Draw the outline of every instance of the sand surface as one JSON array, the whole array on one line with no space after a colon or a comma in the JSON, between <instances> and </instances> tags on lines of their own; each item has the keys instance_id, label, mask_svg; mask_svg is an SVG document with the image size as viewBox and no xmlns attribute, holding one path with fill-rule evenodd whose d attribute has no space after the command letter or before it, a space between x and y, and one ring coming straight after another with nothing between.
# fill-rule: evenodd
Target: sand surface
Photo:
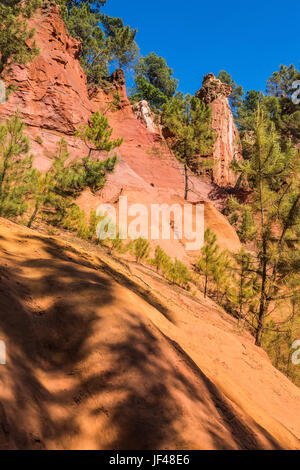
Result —
<instances>
[{"instance_id":1,"label":"sand surface","mask_svg":"<svg viewBox=\"0 0 300 470\"><path fill-rule=\"evenodd\" d=\"M0 337L7 345L7 365L0 365L0 449L296 449L300 449L300 390L272 366L265 353L254 345L250 335L239 332L235 321L213 302L171 286L147 267L118 262L103 252L58 238L45 236L0 218Z\"/></svg>"}]
</instances>

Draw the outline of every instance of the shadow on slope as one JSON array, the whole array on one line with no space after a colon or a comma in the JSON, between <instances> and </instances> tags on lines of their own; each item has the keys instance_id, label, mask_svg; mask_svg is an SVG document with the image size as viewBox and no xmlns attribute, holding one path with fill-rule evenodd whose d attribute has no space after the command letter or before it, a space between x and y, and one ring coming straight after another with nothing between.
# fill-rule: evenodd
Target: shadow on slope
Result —
<instances>
[{"instance_id":1,"label":"shadow on slope","mask_svg":"<svg viewBox=\"0 0 300 470\"><path fill-rule=\"evenodd\" d=\"M104 273L92 269L90 264L83 265L69 258L68 251L53 239L30 235L18 238L17 243L24 243L24 254L31 242L40 243L40 250L33 256L21 256L3 249L0 264L0 331L7 344L8 363L0 369L0 379L3 385L0 402L0 447L25 449L50 448L151 449L198 447L224 449L262 447L253 433L233 412L215 387L178 345L163 335L143 314L143 309L150 308L142 299L127 291ZM272 437L265 434L272 448L279 448Z\"/></svg>"}]
</instances>

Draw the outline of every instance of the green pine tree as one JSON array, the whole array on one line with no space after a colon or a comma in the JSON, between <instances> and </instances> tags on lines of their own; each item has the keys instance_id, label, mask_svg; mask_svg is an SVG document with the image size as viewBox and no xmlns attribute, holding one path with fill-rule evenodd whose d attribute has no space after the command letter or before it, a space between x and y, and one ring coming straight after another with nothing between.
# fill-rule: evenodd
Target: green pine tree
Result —
<instances>
[{"instance_id":1,"label":"green pine tree","mask_svg":"<svg viewBox=\"0 0 300 470\"><path fill-rule=\"evenodd\" d=\"M215 293L216 301L221 304L222 302L222 297L227 294L231 287L230 282L231 279L229 274L231 266L231 261L226 251L221 251L214 264L212 271L212 280L214 284L215 288Z\"/></svg>"},{"instance_id":2,"label":"green pine tree","mask_svg":"<svg viewBox=\"0 0 300 470\"><path fill-rule=\"evenodd\" d=\"M85 72L87 79L89 85L102 85L105 80L109 75L109 71L108 67L111 59L111 55L105 35L100 23L101 19L100 10L100 6L102 2L98 2L98 9L94 8L96 2L83 1L73 2L75 1L55 0L63 6L63 17L69 33L74 37L79 37L82 44L82 50L80 56L80 62Z\"/></svg>"},{"instance_id":3,"label":"green pine tree","mask_svg":"<svg viewBox=\"0 0 300 470\"><path fill-rule=\"evenodd\" d=\"M293 82L300 79L300 72L296 69L294 65L292 64L288 66L281 64L279 71L275 71L269 79L267 83L267 94L281 98L283 96L290 98L293 91L293 85L292 87Z\"/></svg>"},{"instance_id":4,"label":"green pine tree","mask_svg":"<svg viewBox=\"0 0 300 470\"><path fill-rule=\"evenodd\" d=\"M171 277L173 283L175 283L182 287L187 288L188 288L191 277L188 269L186 265L176 258L175 259L175 260L171 265L169 268L169 272L168 273L169 277Z\"/></svg>"},{"instance_id":5,"label":"green pine tree","mask_svg":"<svg viewBox=\"0 0 300 470\"><path fill-rule=\"evenodd\" d=\"M208 286L209 280L213 279L216 266L218 263L220 256L220 251L219 247L217 243L217 238L215 234L209 228L205 230L204 240L204 244L201 250L201 255L195 265L195 270L204 276L204 297L207 297L208 291Z\"/></svg>"},{"instance_id":6,"label":"green pine tree","mask_svg":"<svg viewBox=\"0 0 300 470\"><path fill-rule=\"evenodd\" d=\"M257 230L256 225L253 218L252 210L250 205L246 204L241 205L234 196L230 196L226 204L225 214L229 216L230 223L234 226L241 241L245 243L253 240L257 234Z\"/></svg>"},{"instance_id":7,"label":"green pine tree","mask_svg":"<svg viewBox=\"0 0 300 470\"><path fill-rule=\"evenodd\" d=\"M62 8L68 12L74 7L80 7L86 4L90 5L93 12L96 13L100 13L100 10L101 6L105 5L106 1L107 0L57 0L56 3L60 4Z\"/></svg>"},{"instance_id":8,"label":"green pine tree","mask_svg":"<svg viewBox=\"0 0 300 470\"><path fill-rule=\"evenodd\" d=\"M173 78L173 70L169 68L164 58L158 57L156 53L152 52L145 57L141 57L137 64L135 66L135 85L132 92L131 101L137 101L146 100L151 107L160 109L175 93L178 85L178 80Z\"/></svg>"},{"instance_id":9,"label":"green pine tree","mask_svg":"<svg viewBox=\"0 0 300 470\"><path fill-rule=\"evenodd\" d=\"M171 141L171 146L176 156L183 164L185 185L184 197L187 201L189 190L190 192L188 170L198 171L204 168L211 169L214 163L212 158L205 158L213 153L215 134L211 127L212 112L210 106L200 101L198 98L187 95L184 97L182 93L178 93L166 103L163 108L163 121L174 137Z\"/></svg>"},{"instance_id":10,"label":"green pine tree","mask_svg":"<svg viewBox=\"0 0 300 470\"><path fill-rule=\"evenodd\" d=\"M134 249L134 253L136 258L136 262L140 262L142 260L147 259L148 255L149 257L150 247L149 242L145 239L141 237L136 240L135 240L133 248Z\"/></svg>"},{"instance_id":11,"label":"green pine tree","mask_svg":"<svg viewBox=\"0 0 300 470\"><path fill-rule=\"evenodd\" d=\"M81 160L74 160L68 163L70 155L68 151L66 140L62 139L57 146L57 151L54 157L51 167L43 174L36 172L32 179L33 193L33 197L35 204L32 214L28 223L29 228L38 216L41 209L43 209L43 218L55 225L60 225L70 229L76 229L76 216L78 225L81 224L82 228L81 232L86 231L88 239L89 238L88 231L84 225L85 219L74 201L80 195L83 190L89 188L94 194L105 185L107 172L113 171L116 161L116 157L106 159L102 161L95 161L88 157ZM102 146L107 148L111 148L111 143L108 138Z\"/></svg>"},{"instance_id":12,"label":"green pine tree","mask_svg":"<svg viewBox=\"0 0 300 470\"><path fill-rule=\"evenodd\" d=\"M95 2L90 0L55 0L62 8L63 19L70 34L74 37L80 37L82 44L82 51L80 57L81 64L86 74L89 85L98 85L103 86L108 83L109 65L116 62L120 68L125 68L132 67L138 55L138 47L135 41L137 30L124 25L120 18L115 18L104 15L100 12L101 6L105 4L105 0L100 0Z\"/></svg>"},{"instance_id":13,"label":"green pine tree","mask_svg":"<svg viewBox=\"0 0 300 470\"><path fill-rule=\"evenodd\" d=\"M0 4L0 22L1 26L0 31L0 49L1 53L0 60L0 78L2 78L4 72L8 74L10 65L14 63L23 64L29 62L35 58L39 51L33 39L35 33L34 29L28 27L28 23L27 21L41 4L40 0L28 0L24 2L21 0L13 0L9 1L2 1ZM31 45L29 48L28 41L33 40Z\"/></svg>"},{"instance_id":14,"label":"green pine tree","mask_svg":"<svg viewBox=\"0 0 300 470\"><path fill-rule=\"evenodd\" d=\"M287 143L290 138L296 145L300 138L300 104L295 104L292 99L292 95L295 91L293 84L295 81L300 79L300 73L292 64L289 66L281 65L279 71L274 72L267 82L266 96L261 91L252 90L248 91L242 103L238 109L237 123L243 143L243 152L245 157L249 159L249 139L251 142L251 137L255 128L256 118L256 111L258 104L264 112L265 119L272 121L281 137Z\"/></svg>"},{"instance_id":15,"label":"green pine tree","mask_svg":"<svg viewBox=\"0 0 300 470\"><path fill-rule=\"evenodd\" d=\"M81 126L75 134L82 139L88 148L88 155L83 160L83 164L85 172L84 178L86 184L91 190L94 193L103 187L106 181L106 173L113 171L117 161L117 156L115 155L109 158L108 154L117 147L121 146L123 139L119 138L114 140L111 138L113 130L108 123L108 119L97 111L91 117L89 125ZM92 159L92 152L104 152L107 156L106 160L99 161Z\"/></svg>"},{"instance_id":16,"label":"green pine tree","mask_svg":"<svg viewBox=\"0 0 300 470\"><path fill-rule=\"evenodd\" d=\"M119 253L121 253L125 250L124 249L123 241L119 232L118 230L116 236L116 237L111 239L110 242L110 248L109 253L112 254L116 251Z\"/></svg>"},{"instance_id":17,"label":"green pine tree","mask_svg":"<svg viewBox=\"0 0 300 470\"><path fill-rule=\"evenodd\" d=\"M19 115L15 114L14 116L6 120L5 124L0 124L0 216L12 218L23 214L27 208L27 197L31 189L31 181L34 171L32 168L32 156L28 154L29 148L29 139L24 133L25 127Z\"/></svg>"},{"instance_id":18,"label":"green pine tree","mask_svg":"<svg viewBox=\"0 0 300 470\"><path fill-rule=\"evenodd\" d=\"M151 262L156 268L157 272L163 271L167 269L167 267L171 260L170 259L170 258L159 245L155 248L155 255Z\"/></svg>"},{"instance_id":19,"label":"green pine tree","mask_svg":"<svg viewBox=\"0 0 300 470\"><path fill-rule=\"evenodd\" d=\"M97 214L95 210L91 210L90 212L89 223L88 225L89 227L88 233L89 232L88 238L93 241L97 243L98 243L98 239L96 230L97 228L97 226L101 219L101 216L97 216Z\"/></svg>"},{"instance_id":20,"label":"green pine tree","mask_svg":"<svg viewBox=\"0 0 300 470\"><path fill-rule=\"evenodd\" d=\"M91 116L89 125L81 126L79 128L76 132L76 135L81 138L84 142L88 149L88 159L90 159L93 151L109 153L112 150L122 145L123 139L119 138L114 140L111 139L113 129L109 126L108 119L98 111Z\"/></svg>"},{"instance_id":21,"label":"green pine tree","mask_svg":"<svg viewBox=\"0 0 300 470\"><path fill-rule=\"evenodd\" d=\"M111 60L116 61L120 69L131 67L136 60L139 52L139 49L135 41L135 38L137 33L137 29L131 29L130 26L125 26L120 18L109 17L108 15L101 15L101 19L107 39L107 47L110 52Z\"/></svg>"},{"instance_id":22,"label":"green pine tree","mask_svg":"<svg viewBox=\"0 0 300 470\"><path fill-rule=\"evenodd\" d=\"M75 207L75 200L85 187L83 167L74 162L67 165L67 161L70 156L68 150L66 141L62 138L57 145L57 150L52 162L51 166L45 174L39 173L35 180L35 189L33 194L35 201L35 208L29 220L28 225L30 226L38 216L40 209L43 209L43 219L53 225L60 225L66 228L75 230L75 225L82 216L78 207Z\"/></svg>"},{"instance_id":23,"label":"green pine tree","mask_svg":"<svg viewBox=\"0 0 300 470\"><path fill-rule=\"evenodd\" d=\"M255 259L254 256L243 248L239 252L233 255L235 263L232 265L230 270L233 275L232 279L233 285L228 294L229 299L234 308L237 310L238 320L244 319L244 324L247 320L247 317L253 312L257 305L259 286L257 278Z\"/></svg>"},{"instance_id":24,"label":"green pine tree","mask_svg":"<svg viewBox=\"0 0 300 470\"><path fill-rule=\"evenodd\" d=\"M234 167L237 172L247 177L252 190L251 203L248 208L256 225L257 235L253 241L255 245L257 270L259 286L259 300L256 315L255 337L257 345L261 345L266 321L271 304L275 304L284 296L289 297L287 282L295 276L300 267L298 266L299 252L300 196L299 177L300 159L299 152L289 143L283 143L275 128L274 124L264 117L263 111L259 107L256 114L256 120L249 160L234 163Z\"/></svg>"},{"instance_id":25,"label":"green pine tree","mask_svg":"<svg viewBox=\"0 0 300 470\"><path fill-rule=\"evenodd\" d=\"M144 100L146 100L151 107L155 109L161 109L163 105L167 103L168 99L167 97L161 90L150 83L145 76L141 75L135 76L135 86L132 91L130 98L132 103L138 102Z\"/></svg>"},{"instance_id":26,"label":"green pine tree","mask_svg":"<svg viewBox=\"0 0 300 470\"><path fill-rule=\"evenodd\" d=\"M223 70L221 70L217 76L217 77L222 83L229 84L232 88L232 93L230 97L229 98L230 105L232 109L235 116L237 116L238 112L243 100L242 99L244 92L243 87L241 86L237 86L235 81L232 78L230 74Z\"/></svg>"}]
</instances>

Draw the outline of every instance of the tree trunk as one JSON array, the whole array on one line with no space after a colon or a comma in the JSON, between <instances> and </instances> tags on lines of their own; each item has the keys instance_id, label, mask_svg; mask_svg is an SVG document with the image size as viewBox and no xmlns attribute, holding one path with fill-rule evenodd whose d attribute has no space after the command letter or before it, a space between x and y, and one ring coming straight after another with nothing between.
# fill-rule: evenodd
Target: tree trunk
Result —
<instances>
[{"instance_id":1,"label":"tree trunk","mask_svg":"<svg viewBox=\"0 0 300 470\"><path fill-rule=\"evenodd\" d=\"M185 192L184 199L187 200L188 198L188 169L186 163L184 166L184 170L185 186Z\"/></svg>"},{"instance_id":2,"label":"tree trunk","mask_svg":"<svg viewBox=\"0 0 300 470\"><path fill-rule=\"evenodd\" d=\"M27 225L28 228L31 228L31 226L35 219L37 215L39 208L39 204L36 204L35 208L31 216Z\"/></svg>"},{"instance_id":3,"label":"tree trunk","mask_svg":"<svg viewBox=\"0 0 300 470\"><path fill-rule=\"evenodd\" d=\"M0 199L2 199L3 193L3 185L5 178L8 167L8 163L9 157L8 154L4 159L4 161L2 173L0 176Z\"/></svg>"},{"instance_id":4,"label":"tree trunk","mask_svg":"<svg viewBox=\"0 0 300 470\"><path fill-rule=\"evenodd\" d=\"M267 266L267 243L265 229L265 221L263 201L263 182L262 178L261 157L261 153L259 156L259 178L260 176L259 185L259 190L260 212L260 221L262 240L262 272L261 279L262 277L261 285L260 304L259 308L258 321L255 338L255 344L260 347L262 343L262 337L264 325L264 319L266 311L265 305L266 295Z\"/></svg>"},{"instance_id":5,"label":"tree trunk","mask_svg":"<svg viewBox=\"0 0 300 470\"><path fill-rule=\"evenodd\" d=\"M262 279L261 291L260 304L258 318L258 323L256 331L255 342L256 346L261 346L262 342L262 337L264 325L264 321L267 308L266 301L266 288L267 272L266 249L265 243L264 241L263 256Z\"/></svg>"},{"instance_id":6,"label":"tree trunk","mask_svg":"<svg viewBox=\"0 0 300 470\"><path fill-rule=\"evenodd\" d=\"M205 276L205 281L204 292L204 296L206 299L207 295L207 288L208 280L208 276Z\"/></svg>"},{"instance_id":7,"label":"tree trunk","mask_svg":"<svg viewBox=\"0 0 300 470\"><path fill-rule=\"evenodd\" d=\"M262 342L262 340L263 326L264 326L262 317L259 317L257 329L256 328L255 345L256 345L260 347Z\"/></svg>"}]
</instances>

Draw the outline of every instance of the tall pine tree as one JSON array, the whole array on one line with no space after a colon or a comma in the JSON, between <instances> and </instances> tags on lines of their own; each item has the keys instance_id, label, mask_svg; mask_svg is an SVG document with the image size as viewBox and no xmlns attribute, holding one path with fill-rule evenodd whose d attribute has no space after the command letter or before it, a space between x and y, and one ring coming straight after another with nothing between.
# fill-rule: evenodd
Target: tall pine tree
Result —
<instances>
[{"instance_id":1,"label":"tall pine tree","mask_svg":"<svg viewBox=\"0 0 300 470\"><path fill-rule=\"evenodd\" d=\"M205 104L197 98L189 95L184 96L182 93L178 93L166 103L163 108L163 121L174 136L171 140L171 146L176 156L183 164L185 185L184 197L187 201L189 189L189 183L188 170L197 171L204 168L211 169L213 165L213 159L208 156L212 155L215 136L214 132L211 127L212 112L210 106Z\"/></svg>"},{"instance_id":2,"label":"tall pine tree","mask_svg":"<svg viewBox=\"0 0 300 470\"><path fill-rule=\"evenodd\" d=\"M195 265L195 270L204 276L204 297L207 297L208 291L208 284L210 279L213 279L216 268L220 260L220 255L221 255L219 247L217 243L217 239L216 235L212 232L210 228L207 228L204 235L204 245L201 249L201 254L198 260Z\"/></svg>"},{"instance_id":3,"label":"tall pine tree","mask_svg":"<svg viewBox=\"0 0 300 470\"><path fill-rule=\"evenodd\" d=\"M249 210L256 225L257 235L254 240L256 255L256 266L259 285L259 300L256 312L256 319L255 336L257 345L261 345L267 316L271 306L284 297L289 298L292 294L287 285L293 277L298 275L300 267L298 264L299 254L300 216L300 192L299 179L300 159L299 152L289 143L282 143L273 123L266 119L259 106L256 115L254 133L249 152L250 159L234 163L235 170L247 178L252 189L251 205L249 203Z\"/></svg>"},{"instance_id":4,"label":"tall pine tree","mask_svg":"<svg viewBox=\"0 0 300 470\"><path fill-rule=\"evenodd\" d=\"M19 115L15 114L12 118L7 119L5 123L0 125L0 216L5 217L15 217L23 214L27 207L26 196L31 192L31 182L34 171L32 168L32 156L28 155L29 147L29 139L24 133L25 127Z\"/></svg>"}]
</instances>

